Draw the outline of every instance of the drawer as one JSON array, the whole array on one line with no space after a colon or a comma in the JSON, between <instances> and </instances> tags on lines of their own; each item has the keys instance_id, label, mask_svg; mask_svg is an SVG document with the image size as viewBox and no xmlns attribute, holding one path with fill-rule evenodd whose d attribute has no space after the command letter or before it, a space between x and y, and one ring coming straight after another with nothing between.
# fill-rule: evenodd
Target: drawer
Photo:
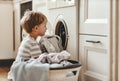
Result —
<instances>
[{"instance_id":1,"label":"drawer","mask_svg":"<svg viewBox=\"0 0 120 81\"><path fill-rule=\"evenodd\" d=\"M83 68L83 73L82 73L86 80L87 81L87 77L90 77L88 78L92 81L100 80L98 81L107 81L107 80L109 73L109 68L110 64L109 66L110 63L108 50L109 50L109 43L108 39L109 40L107 36L106 37L104 36L88 35L79 35L79 60L81 64L82 62Z\"/></svg>"},{"instance_id":2,"label":"drawer","mask_svg":"<svg viewBox=\"0 0 120 81\"><path fill-rule=\"evenodd\" d=\"M100 36L96 36L84 35L80 35L79 39L80 43L80 46L84 46L82 45L95 48L107 49L108 47L108 43L109 45L108 41L108 37L106 36L107 37L102 36L104 37Z\"/></svg>"}]
</instances>

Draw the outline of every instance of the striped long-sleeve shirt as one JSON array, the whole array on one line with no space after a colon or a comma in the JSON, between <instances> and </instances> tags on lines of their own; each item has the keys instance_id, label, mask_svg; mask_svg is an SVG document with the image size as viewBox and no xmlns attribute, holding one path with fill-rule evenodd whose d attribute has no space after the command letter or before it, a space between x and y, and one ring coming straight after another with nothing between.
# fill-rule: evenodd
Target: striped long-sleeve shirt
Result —
<instances>
[{"instance_id":1,"label":"striped long-sleeve shirt","mask_svg":"<svg viewBox=\"0 0 120 81\"><path fill-rule=\"evenodd\" d=\"M20 46L18 50L18 54L16 58L16 60L19 60L21 57L25 59L28 59L34 57L32 58L37 57L41 54L41 52L40 47L36 40L33 38L29 36L27 36L27 37L22 40L24 41L22 41Z\"/></svg>"}]
</instances>

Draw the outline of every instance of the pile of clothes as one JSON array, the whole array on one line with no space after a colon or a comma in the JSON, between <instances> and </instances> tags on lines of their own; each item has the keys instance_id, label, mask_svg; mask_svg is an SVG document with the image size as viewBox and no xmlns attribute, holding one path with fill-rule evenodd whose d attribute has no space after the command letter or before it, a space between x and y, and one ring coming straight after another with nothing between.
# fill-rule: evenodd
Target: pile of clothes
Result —
<instances>
[{"instance_id":1,"label":"pile of clothes","mask_svg":"<svg viewBox=\"0 0 120 81\"><path fill-rule=\"evenodd\" d=\"M70 53L65 50L63 50L62 43L62 41L60 37L56 35L51 35L53 36L43 36L40 40L39 42L41 50L43 54L41 54L37 60L38 60L43 63L48 63L51 65L49 66L53 68L56 67L54 68L59 67L63 67L67 65L71 65L71 63L67 61L70 57Z\"/></svg>"},{"instance_id":2,"label":"pile of clothes","mask_svg":"<svg viewBox=\"0 0 120 81\"><path fill-rule=\"evenodd\" d=\"M59 53L48 53L50 54L44 53L39 56L40 57L36 59L43 63L47 63L51 64L55 63L59 63L63 60L68 60L70 58L70 54L66 51L63 51Z\"/></svg>"},{"instance_id":3,"label":"pile of clothes","mask_svg":"<svg viewBox=\"0 0 120 81\"><path fill-rule=\"evenodd\" d=\"M50 64L50 68L63 67L68 66L66 65L71 65L73 64L67 61L70 57L70 53L68 53L67 51L63 51L59 53L48 53L50 54L44 53L39 56L40 57L36 59L42 63L46 63Z\"/></svg>"},{"instance_id":4,"label":"pile of clothes","mask_svg":"<svg viewBox=\"0 0 120 81\"><path fill-rule=\"evenodd\" d=\"M61 38L60 37L56 35L51 35L53 36L45 36L41 37L40 42L39 40L39 45L42 52L43 53L58 53L62 51L63 51L62 42Z\"/></svg>"}]
</instances>

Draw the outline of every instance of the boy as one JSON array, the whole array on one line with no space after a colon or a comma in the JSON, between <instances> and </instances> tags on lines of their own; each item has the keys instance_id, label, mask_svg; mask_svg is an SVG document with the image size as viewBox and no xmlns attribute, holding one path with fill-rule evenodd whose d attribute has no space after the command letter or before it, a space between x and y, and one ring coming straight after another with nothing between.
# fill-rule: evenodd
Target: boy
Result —
<instances>
[{"instance_id":1,"label":"boy","mask_svg":"<svg viewBox=\"0 0 120 81\"><path fill-rule=\"evenodd\" d=\"M44 35L46 31L46 27L47 19L45 15L41 13L32 11L26 11L22 19L21 20L21 25L24 30L28 33L28 36L23 39L23 41L22 41L18 51L18 53L15 61L19 62L20 61L25 61L30 59L31 58L35 58L40 57L38 56L42 53L41 52L39 45L36 40L36 39L38 36L42 36ZM11 70L8 74L8 77L9 81L12 81ZM14 66L14 63L13 64Z\"/></svg>"},{"instance_id":2,"label":"boy","mask_svg":"<svg viewBox=\"0 0 120 81\"><path fill-rule=\"evenodd\" d=\"M46 26L47 20L46 16L41 13L37 12L29 11L27 11L21 20L21 25L24 30L28 33L28 36L25 38L23 40L19 48L18 54L16 60L22 60L20 59L26 60L30 58L37 58L41 53L40 47L39 46L36 40L37 37L39 36L43 36L45 34L46 30Z\"/></svg>"}]
</instances>

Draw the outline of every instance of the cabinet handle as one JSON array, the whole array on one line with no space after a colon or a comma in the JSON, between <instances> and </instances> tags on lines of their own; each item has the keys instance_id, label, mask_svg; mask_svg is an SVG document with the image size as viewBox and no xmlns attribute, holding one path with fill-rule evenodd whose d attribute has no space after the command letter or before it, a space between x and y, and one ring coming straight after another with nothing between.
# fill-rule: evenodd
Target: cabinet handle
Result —
<instances>
[{"instance_id":1,"label":"cabinet handle","mask_svg":"<svg viewBox=\"0 0 120 81\"><path fill-rule=\"evenodd\" d=\"M90 40L86 40L86 42L95 43L101 43L101 41L96 41Z\"/></svg>"}]
</instances>

